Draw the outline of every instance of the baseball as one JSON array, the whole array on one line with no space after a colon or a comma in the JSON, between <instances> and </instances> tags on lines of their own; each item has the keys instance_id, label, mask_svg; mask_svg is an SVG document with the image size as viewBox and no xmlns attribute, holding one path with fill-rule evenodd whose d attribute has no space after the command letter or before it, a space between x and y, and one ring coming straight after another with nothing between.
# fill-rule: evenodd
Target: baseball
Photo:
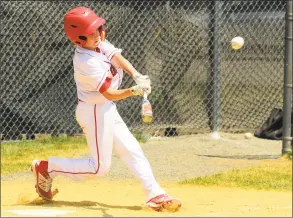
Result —
<instances>
[{"instance_id":1,"label":"baseball","mask_svg":"<svg viewBox=\"0 0 293 218\"><path fill-rule=\"evenodd\" d=\"M243 47L244 43L244 39L242 37L238 36L236 37L234 37L231 41L231 45L234 50L237 50Z\"/></svg>"},{"instance_id":2,"label":"baseball","mask_svg":"<svg viewBox=\"0 0 293 218\"><path fill-rule=\"evenodd\" d=\"M250 139L254 136L249 132L248 132L244 134L245 139Z\"/></svg>"}]
</instances>

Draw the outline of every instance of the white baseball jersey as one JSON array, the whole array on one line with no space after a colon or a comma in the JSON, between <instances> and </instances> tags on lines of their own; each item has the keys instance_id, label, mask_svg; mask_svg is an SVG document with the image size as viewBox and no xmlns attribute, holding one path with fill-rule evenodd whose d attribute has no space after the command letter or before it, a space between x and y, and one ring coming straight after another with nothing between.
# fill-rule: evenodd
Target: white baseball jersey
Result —
<instances>
[{"instance_id":1,"label":"white baseball jersey","mask_svg":"<svg viewBox=\"0 0 293 218\"><path fill-rule=\"evenodd\" d=\"M120 49L116 49L109 41L105 41L100 43L96 51L85 49L81 47L76 47L75 54L73 59L74 71L74 78L76 83L77 91L77 95L80 100L92 104L103 104L108 100L100 93L102 93L109 88L118 89L121 84L123 76L123 69L117 69L111 65L110 61L114 54L123 51Z\"/></svg>"}]
</instances>

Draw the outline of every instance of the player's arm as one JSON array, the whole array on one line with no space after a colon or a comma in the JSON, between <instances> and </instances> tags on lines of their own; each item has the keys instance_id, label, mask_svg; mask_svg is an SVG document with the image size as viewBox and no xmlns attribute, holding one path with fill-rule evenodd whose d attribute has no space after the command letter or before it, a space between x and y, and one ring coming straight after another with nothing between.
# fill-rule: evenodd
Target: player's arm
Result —
<instances>
[{"instance_id":1,"label":"player's arm","mask_svg":"<svg viewBox=\"0 0 293 218\"><path fill-rule=\"evenodd\" d=\"M116 53L112 56L111 61L111 63L117 68L121 68L122 70L126 72L133 78L137 85L146 84L150 85L150 81L149 76L140 74L127 59L122 56L121 53Z\"/></svg>"},{"instance_id":2,"label":"player's arm","mask_svg":"<svg viewBox=\"0 0 293 218\"><path fill-rule=\"evenodd\" d=\"M109 88L109 89L106 90L102 93L101 94L107 99L111 101L115 101L127 98L128 97L134 96L133 95L133 93L132 93L130 88L126 89L123 89L117 90Z\"/></svg>"},{"instance_id":3,"label":"player's arm","mask_svg":"<svg viewBox=\"0 0 293 218\"><path fill-rule=\"evenodd\" d=\"M137 85L147 84L150 85L150 80L149 76L140 74L127 59L122 56L121 52L122 50L117 48L110 43L110 42L106 40L106 41L100 43L99 47L101 50L116 68L119 68L126 72L133 78Z\"/></svg>"},{"instance_id":4,"label":"player's arm","mask_svg":"<svg viewBox=\"0 0 293 218\"><path fill-rule=\"evenodd\" d=\"M99 44L99 48L100 48L102 52L111 62L116 68L120 68L124 71L128 73L132 78L136 70L135 69L131 63L125 58L121 55L122 50L118 48L117 48L113 45L107 40L105 40Z\"/></svg>"},{"instance_id":5,"label":"player's arm","mask_svg":"<svg viewBox=\"0 0 293 218\"><path fill-rule=\"evenodd\" d=\"M147 89L147 94L150 94L151 90L151 87L149 86L141 86L137 85L130 88L117 90L109 88L105 90L102 92L101 93L104 97L111 101L115 101L124 99L128 97L135 96L142 96L145 89L146 91Z\"/></svg>"},{"instance_id":6,"label":"player's arm","mask_svg":"<svg viewBox=\"0 0 293 218\"><path fill-rule=\"evenodd\" d=\"M125 58L123 57L121 53L115 53L112 57L111 62L116 68L120 68L124 71L127 72L132 78L134 75L136 70L135 69L131 63Z\"/></svg>"}]
</instances>

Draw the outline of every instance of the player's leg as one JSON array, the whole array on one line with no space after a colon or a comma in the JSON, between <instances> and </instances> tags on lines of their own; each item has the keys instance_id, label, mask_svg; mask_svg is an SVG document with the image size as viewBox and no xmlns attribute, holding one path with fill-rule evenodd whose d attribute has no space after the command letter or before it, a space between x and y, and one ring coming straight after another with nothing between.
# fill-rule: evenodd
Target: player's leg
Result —
<instances>
[{"instance_id":1,"label":"player's leg","mask_svg":"<svg viewBox=\"0 0 293 218\"><path fill-rule=\"evenodd\" d=\"M32 170L36 177L36 189L40 196L47 200L52 198L51 185L53 178L59 175L65 176L75 180L80 180L95 176L103 176L109 171L111 160L113 140L113 130L114 116L112 115L115 111L115 106L110 103L99 107L97 106L83 103L79 103L76 112L76 117L85 134L90 153L90 157L80 158L62 158L50 157L48 161L33 161Z\"/></svg>"},{"instance_id":2,"label":"player's leg","mask_svg":"<svg viewBox=\"0 0 293 218\"><path fill-rule=\"evenodd\" d=\"M141 147L136 139L129 130L125 123L121 118L117 111L115 115L114 136L114 148L122 159L140 182L141 183L146 194L147 205L153 209L160 210L164 207L168 209L176 210L180 208L181 204L179 200L172 198L166 194L166 193L160 186L156 180L153 174L151 167L142 150Z\"/></svg>"},{"instance_id":3,"label":"player's leg","mask_svg":"<svg viewBox=\"0 0 293 218\"><path fill-rule=\"evenodd\" d=\"M57 175L61 175L70 177L73 179L82 179L92 175L96 175L101 176L105 175L109 170L111 164L111 160L113 140L113 128L114 120L113 115L115 110L115 106L110 102L105 104L101 106L86 104L82 102L78 105L76 112L76 118L78 122L83 130L85 134L87 142L90 152L90 157L82 158L57 158L53 157L49 159L49 172L51 177L55 177Z\"/></svg>"}]
</instances>

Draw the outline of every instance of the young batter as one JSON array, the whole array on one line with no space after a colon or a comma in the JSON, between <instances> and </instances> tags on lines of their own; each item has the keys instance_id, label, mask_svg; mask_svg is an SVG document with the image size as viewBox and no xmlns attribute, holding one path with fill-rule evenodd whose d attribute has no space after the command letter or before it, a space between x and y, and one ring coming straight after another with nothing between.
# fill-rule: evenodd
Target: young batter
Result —
<instances>
[{"instance_id":1,"label":"young batter","mask_svg":"<svg viewBox=\"0 0 293 218\"><path fill-rule=\"evenodd\" d=\"M36 178L36 191L44 200L52 200L52 193L51 188L53 179L58 175L69 177L76 180L86 179L93 176L105 176L109 170L111 164L112 148L116 150L120 157L139 180L143 187L146 194L146 201L148 206L155 210L168 209L173 211L181 208L181 202L177 199L168 196L155 179L148 161L144 155L142 150L137 140L131 133L119 114L114 101L133 96L142 96L145 90L149 95L151 91L150 80L148 76L138 73L132 65L121 54L121 49L118 49L105 39L104 19L97 16L91 9L83 7L79 7L69 11L64 18L64 27L67 38L76 46L73 62L74 68L74 78L76 83L78 100L79 100L76 110L76 119L83 130L85 134L91 157L87 158L62 158L50 157L48 161L44 161L34 160L32 164L32 170ZM118 89L122 81L123 71L127 72L134 80L137 85L126 89Z\"/></svg>"}]
</instances>

